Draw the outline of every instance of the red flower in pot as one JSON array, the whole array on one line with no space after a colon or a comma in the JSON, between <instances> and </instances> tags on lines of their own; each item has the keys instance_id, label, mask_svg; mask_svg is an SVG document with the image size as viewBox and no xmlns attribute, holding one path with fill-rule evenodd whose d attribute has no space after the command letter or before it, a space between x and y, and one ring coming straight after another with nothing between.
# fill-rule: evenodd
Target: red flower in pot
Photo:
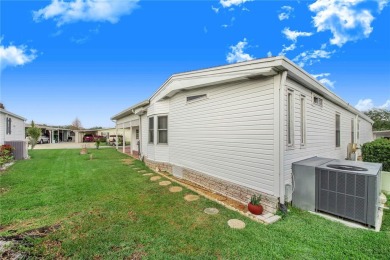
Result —
<instances>
[{"instance_id":1,"label":"red flower in pot","mask_svg":"<svg viewBox=\"0 0 390 260\"><path fill-rule=\"evenodd\" d=\"M257 215L261 215L263 211L263 208L261 204L260 203L261 199L261 195L254 195L256 194L252 195L251 199L248 205L248 210L253 214Z\"/></svg>"}]
</instances>

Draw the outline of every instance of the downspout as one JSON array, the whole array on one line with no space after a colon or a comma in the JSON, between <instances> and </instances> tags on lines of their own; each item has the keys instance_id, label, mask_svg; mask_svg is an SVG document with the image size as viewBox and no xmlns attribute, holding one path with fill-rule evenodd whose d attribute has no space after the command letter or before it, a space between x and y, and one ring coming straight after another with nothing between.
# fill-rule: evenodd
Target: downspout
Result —
<instances>
[{"instance_id":1,"label":"downspout","mask_svg":"<svg viewBox=\"0 0 390 260\"><path fill-rule=\"evenodd\" d=\"M284 169L284 152L285 148L284 139L285 130L284 126L284 122L286 119L284 111L285 111L285 100L284 102L286 89L285 87L287 75L287 71L283 71L281 75L281 81L279 87L279 100L280 104L279 111L279 194L280 196L279 201L280 205L279 206L280 208L283 212L287 211L285 204L285 200Z\"/></svg>"}]
</instances>

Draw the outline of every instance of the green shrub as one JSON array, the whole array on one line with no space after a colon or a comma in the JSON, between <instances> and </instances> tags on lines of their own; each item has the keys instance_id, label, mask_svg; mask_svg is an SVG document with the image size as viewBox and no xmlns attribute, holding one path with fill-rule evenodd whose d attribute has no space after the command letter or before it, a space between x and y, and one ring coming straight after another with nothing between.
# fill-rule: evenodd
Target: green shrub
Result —
<instances>
[{"instance_id":1,"label":"green shrub","mask_svg":"<svg viewBox=\"0 0 390 260\"><path fill-rule=\"evenodd\" d=\"M254 195L251 196L250 204L251 203L253 205L260 205L261 197L260 193L259 195L254 194Z\"/></svg>"},{"instance_id":2,"label":"green shrub","mask_svg":"<svg viewBox=\"0 0 390 260\"><path fill-rule=\"evenodd\" d=\"M381 139L377 139L371 142L363 144L362 147L362 155L363 161L368 162L374 162L381 163L383 164L382 169L384 171L390 171L390 140L382 138Z\"/></svg>"},{"instance_id":3,"label":"green shrub","mask_svg":"<svg viewBox=\"0 0 390 260\"><path fill-rule=\"evenodd\" d=\"M13 160L13 156L12 151L15 149L10 145L2 145L0 148L0 166L2 166L7 163L11 162Z\"/></svg>"}]
</instances>

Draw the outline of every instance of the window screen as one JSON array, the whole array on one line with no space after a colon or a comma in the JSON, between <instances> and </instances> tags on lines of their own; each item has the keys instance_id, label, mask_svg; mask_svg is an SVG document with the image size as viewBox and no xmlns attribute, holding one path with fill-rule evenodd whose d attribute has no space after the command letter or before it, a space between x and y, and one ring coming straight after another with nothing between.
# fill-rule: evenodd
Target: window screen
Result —
<instances>
[{"instance_id":1,"label":"window screen","mask_svg":"<svg viewBox=\"0 0 390 260\"><path fill-rule=\"evenodd\" d=\"M168 143L168 117L166 116L162 116L158 117L158 143Z\"/></svg>"}]
</instances>

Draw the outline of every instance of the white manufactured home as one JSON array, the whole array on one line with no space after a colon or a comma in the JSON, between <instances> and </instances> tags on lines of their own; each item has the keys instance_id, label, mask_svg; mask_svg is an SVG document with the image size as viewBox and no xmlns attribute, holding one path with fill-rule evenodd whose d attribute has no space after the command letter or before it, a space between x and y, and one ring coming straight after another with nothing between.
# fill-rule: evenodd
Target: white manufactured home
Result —
<instances>
[{"instance_id":1,"label":"white manufactured home","mask_svg":"<svg viewBox=\"0 0 390 260\"><path fill-rule=\"evenodd\" d=\"M15 148L14 155L16 159L21 159L27 157L27 150L25 140L25 123L26 119L9 111L7 111L4 107L0 102L0 145L11 144Z\"/></svg>"},{"instance_id":2,"label":"white manufactured home","mask_svg":"<svg viewBox=\"0 0 390 260\"><path fill-rule=\"evenodd\" d=\"M110 119L116 120L117 127L129 127L133 132L131 143L131 151L140 155L150 167L170 172L177 177L186 179L242 202L247 202L249 197L255 193L263 194L262 202L266 211L274 213L277 209L279 203L284 204L291 196L289 186L292 181L291 163L314 156L319 156L340 159L347 158L347 148L349 143L363 144L373 139L372 128L372 120L357 110L325 87L309 74L285 57L273 57L172 75L150 98L119 113Z\"/></svg>"}]
</instances>

